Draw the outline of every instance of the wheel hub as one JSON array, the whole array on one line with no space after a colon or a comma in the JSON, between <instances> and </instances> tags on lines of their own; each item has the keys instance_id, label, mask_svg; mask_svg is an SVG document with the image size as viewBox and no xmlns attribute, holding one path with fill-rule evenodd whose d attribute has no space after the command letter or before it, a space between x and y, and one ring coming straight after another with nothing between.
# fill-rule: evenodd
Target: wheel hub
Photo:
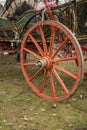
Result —
<instances>
[{"instance_id":1,"label":"wheel hub","mask_svg":"<svg viewBox=\"0 0 87 130\"><path fill-rule=\"evenodd\" d=\"M36 65L39 67L44 67L42 68L46 67L48 68L52 67L52 59L49 57L44 57L44 58L36 62L38 63Z\"/></svg>"}]
</instances>

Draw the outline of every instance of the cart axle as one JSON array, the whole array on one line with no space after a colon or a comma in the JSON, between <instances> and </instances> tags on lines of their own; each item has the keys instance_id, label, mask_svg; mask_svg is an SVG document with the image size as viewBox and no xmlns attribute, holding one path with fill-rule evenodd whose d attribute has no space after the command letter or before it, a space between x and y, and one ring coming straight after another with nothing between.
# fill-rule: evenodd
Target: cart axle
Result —
<instances>
[{"instance_id":1,"label":"cart axle","mask_svg":"<svg viewBox=\"0 0 87 130\"><path fill-rule=\"evenodd\" d=\"M51 67L52 67L53 64L51 63L53 63L51 58L49 57L44 57L43 59L38 61L36 65L39 67L45 68L44 67L50 68Z\"/></svg>"}]
</instances>

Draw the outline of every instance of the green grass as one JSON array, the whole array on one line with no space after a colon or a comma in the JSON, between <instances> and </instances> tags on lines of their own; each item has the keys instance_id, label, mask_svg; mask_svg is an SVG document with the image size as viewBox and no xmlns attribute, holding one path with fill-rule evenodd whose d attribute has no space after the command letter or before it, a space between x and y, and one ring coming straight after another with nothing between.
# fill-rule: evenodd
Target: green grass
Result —
<instances>
[{"instance_id":1,"label":"green grass","mask_svg":"<svg viewBox=\"0 0 87 130\"><path fill-rule=\"evenodd\" d=\"M21 67L19 63L16 62L16 55L9 55L7 56L0 56L0 130L87 130L87 77L85 77L82 83L78 88L77 92L70 98L67 101L63 102L57 103L53 101L46 101L36 95L35 95L26 82L22 73Z\"/></svg>"}]
</instances>

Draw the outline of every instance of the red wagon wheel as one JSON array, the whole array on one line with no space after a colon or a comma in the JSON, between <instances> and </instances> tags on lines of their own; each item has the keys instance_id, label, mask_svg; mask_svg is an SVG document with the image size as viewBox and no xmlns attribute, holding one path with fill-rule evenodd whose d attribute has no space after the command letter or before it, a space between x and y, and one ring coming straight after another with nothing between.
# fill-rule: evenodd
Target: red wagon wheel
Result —
<instances>
[{"instance_id":1,"label":"red wagon wheel","mask_svg":"<svg viewBox=\"0 0 87 130\"><path fill-rule=\"evenodd\" d=\"M30 86L36 94L43 98L47 100L51 100L60 101L64 100L68 98L74 93L83 77L83 62L82 53L79 45L76 39L70 31L62 24L58 22L53 22L55 21L48 20L48 21L37 23L30 28L25 35L22 46L21 51L21 60L22 68L25 78ZM74 48L70 50L73 53L67 53L67 55L66 56L67 48ZM46 35L46 30L50 31L49 32L49 36ZM26 57L25 59L25 55L26 53Z\"/></svg>"}]
</instances>

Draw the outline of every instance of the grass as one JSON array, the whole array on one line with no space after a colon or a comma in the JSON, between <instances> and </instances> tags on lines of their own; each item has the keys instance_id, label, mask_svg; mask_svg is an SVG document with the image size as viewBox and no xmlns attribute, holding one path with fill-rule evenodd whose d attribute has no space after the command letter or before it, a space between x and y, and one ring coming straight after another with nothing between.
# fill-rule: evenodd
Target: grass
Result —
<instances>
[{"instance_id":1,"label":"grass","mask_svg":"<svg viewBox=\"0 0 87 130\"><path fill-rule=\"evenodd\" d=\"M84 77L84 79L80 86L78 88L77 92L70 98L67 101L63 102L57 103L53 101L46 101L43 99L39 97L30 89L23 76L20 64L16 62L16 55L9 55L7 56L0 56L0 130L87 130L87 77Z\"/></svg>"}]
</instances>

